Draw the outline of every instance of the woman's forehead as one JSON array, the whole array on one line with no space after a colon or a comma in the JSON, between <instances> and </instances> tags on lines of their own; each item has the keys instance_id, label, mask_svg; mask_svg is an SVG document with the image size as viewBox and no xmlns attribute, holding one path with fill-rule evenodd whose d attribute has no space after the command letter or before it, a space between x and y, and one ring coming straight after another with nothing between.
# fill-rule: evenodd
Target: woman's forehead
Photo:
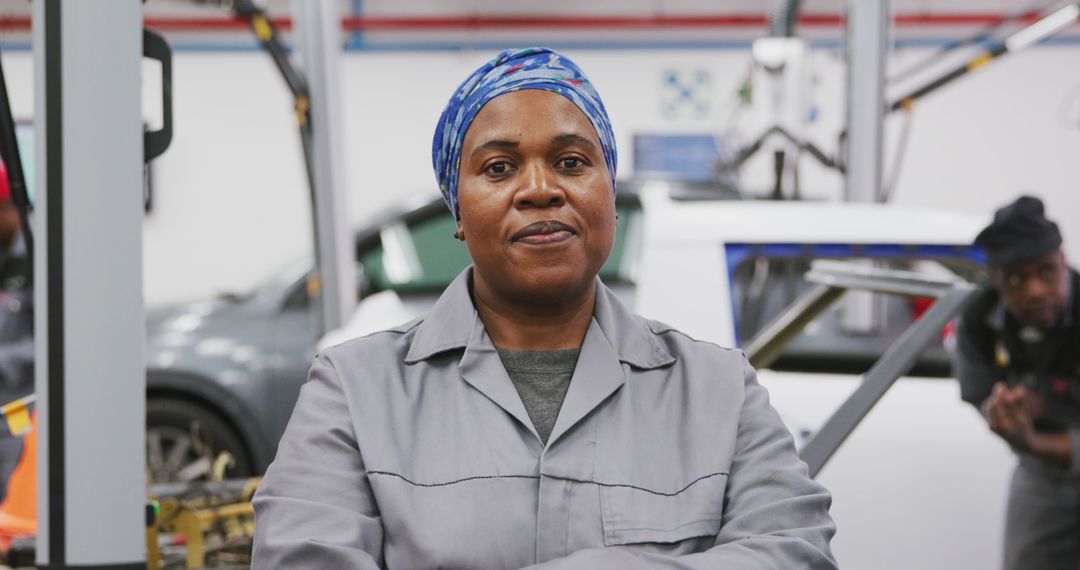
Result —
<instances>
[{"instance_id":1,"label":"woman's forehead","mask_svg":"<svg viewBox=\"0 0 1080 570\"><path fill-rule=\"evenodd\" d=\"M587 138L599 147L600 140L590 120L574 103L565 97L553 92L535 89L527 89L506 93L495 97L484 106L475 117L466 134L463 147L480 144L490 139L518 140L530 136L545 139L561 135L574 134Z\"/></svg>"}]
</instances>

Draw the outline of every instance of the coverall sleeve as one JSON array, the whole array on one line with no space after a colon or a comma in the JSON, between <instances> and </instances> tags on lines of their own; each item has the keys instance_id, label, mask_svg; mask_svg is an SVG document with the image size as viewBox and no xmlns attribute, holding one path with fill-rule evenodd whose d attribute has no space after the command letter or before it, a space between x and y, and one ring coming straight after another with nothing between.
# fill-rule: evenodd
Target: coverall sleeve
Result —
<instances>
[{"instance_id":1,"label":"coverall sleeve","mask_svg":"<svg viewBox=\"0 0 1080 570\"><path fill-rule=\"evenodd\" d=\"M379 514L367 477L339 376L329 360L320 354L315 360L278 448L275 460L269 468L253 500L256 522L252 566L256 570L280 568L332 568L373 569L382 566L383 531Z\"/></svg>"},{"instance_id":2,"label":"coverall sleeve","mask_svg":"<svg viewBox=\"0 0 1080 570\"><path fill-rule=\"evenodd\" d=\"M972 324L962 317L957 323L956 336L957 345L952 355L952 360L954 372L959 382L962 399L978 408L991 393L994 383L1002 379L999 370L994 364L994 356L991 348L980 346L971 330Z\"/></svg>"},{"instance_id":3,"label":"coverall sleeve","mask_svg":"<svg viewBox=\"0 0 1080 570\"><path fill-rule=\"evenodd\" d=\"M809 478L806 465L798 458L792 438L779 416L769 403L767 391L757 382L754 370L744 358L745 396L740 418L734 457L729 474L722 525L713 548L704 552L678 557L633 552L619 547L583 550L538 566L546 570L600 568L652 569L659 568L684 570L699 569L772 570L801 569L824 570L838 568L829 545L836 528L828 511L832 497L822 486Z\"/></svg>"}]
</instances>

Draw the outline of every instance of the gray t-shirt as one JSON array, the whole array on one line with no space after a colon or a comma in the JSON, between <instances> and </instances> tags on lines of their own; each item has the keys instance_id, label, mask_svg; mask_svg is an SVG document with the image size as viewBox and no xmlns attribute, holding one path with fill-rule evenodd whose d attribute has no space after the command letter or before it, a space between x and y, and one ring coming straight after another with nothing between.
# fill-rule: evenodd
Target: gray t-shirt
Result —
<instances>
[{"instance_id":1,"label":"gray t-shirt","mask_svg":"<svg viewBox=\"0 0 1080 570\"><path fill-rule=\"evenodd\" d=\"M497 347L498 354L514 385L538 434L545 445L553 429L572 377L581 349L570 349L535 351L525 351L509 350Z\"/></svg>"}]
</instances>

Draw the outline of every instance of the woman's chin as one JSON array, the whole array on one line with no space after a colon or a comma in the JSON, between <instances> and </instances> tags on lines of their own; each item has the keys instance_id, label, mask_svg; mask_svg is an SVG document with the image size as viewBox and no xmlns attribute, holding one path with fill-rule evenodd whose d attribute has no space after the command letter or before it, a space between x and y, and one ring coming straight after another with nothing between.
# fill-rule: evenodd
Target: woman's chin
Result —
<instances>
[{"instance_id":1,"label":"woman's chin","mask_svg":"<svg viewBox=\"0 0 1080 570\"><path fill-rule=\"evenodd\" d=\"M509 286L507 292L521 302L533 304L558 304L575 298L588 290L594 281L596 273L580 266L568 265L546 266L530 268L525 274L518 275Z\"/></svg>"}]
</instances>

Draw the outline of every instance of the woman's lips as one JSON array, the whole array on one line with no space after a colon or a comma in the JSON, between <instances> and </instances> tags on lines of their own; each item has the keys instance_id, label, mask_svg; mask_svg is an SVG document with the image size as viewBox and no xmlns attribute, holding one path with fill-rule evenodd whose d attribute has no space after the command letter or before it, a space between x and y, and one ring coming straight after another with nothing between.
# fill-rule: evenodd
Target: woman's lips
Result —
<instances>
[{"instance_id":1,"label":"woman's lips","mask_svg":"<svg viewBox=\"0 0 1080 570\"><path fill-rule=\"evenodd\" d=\"M561 242L570 239L576 235L576 231L571 227L563 223L552 220L546 220L531 224L520 230L512 236L513 240L528 244L539 245L551 244Z\"/></svg>"},{"instance_id":2,"label":"woman's lips","mask_svg":"<svg viewBox=\"0 0 1080 570\"><path fill-rule=\"evenodd\" d=\"M548 233L531 234L518 239L518 241L529 244L539 245L555 243L564 241L574 236L574 233L564 230L559 230L554 232Z\"/></svg>"}]
</instances>

